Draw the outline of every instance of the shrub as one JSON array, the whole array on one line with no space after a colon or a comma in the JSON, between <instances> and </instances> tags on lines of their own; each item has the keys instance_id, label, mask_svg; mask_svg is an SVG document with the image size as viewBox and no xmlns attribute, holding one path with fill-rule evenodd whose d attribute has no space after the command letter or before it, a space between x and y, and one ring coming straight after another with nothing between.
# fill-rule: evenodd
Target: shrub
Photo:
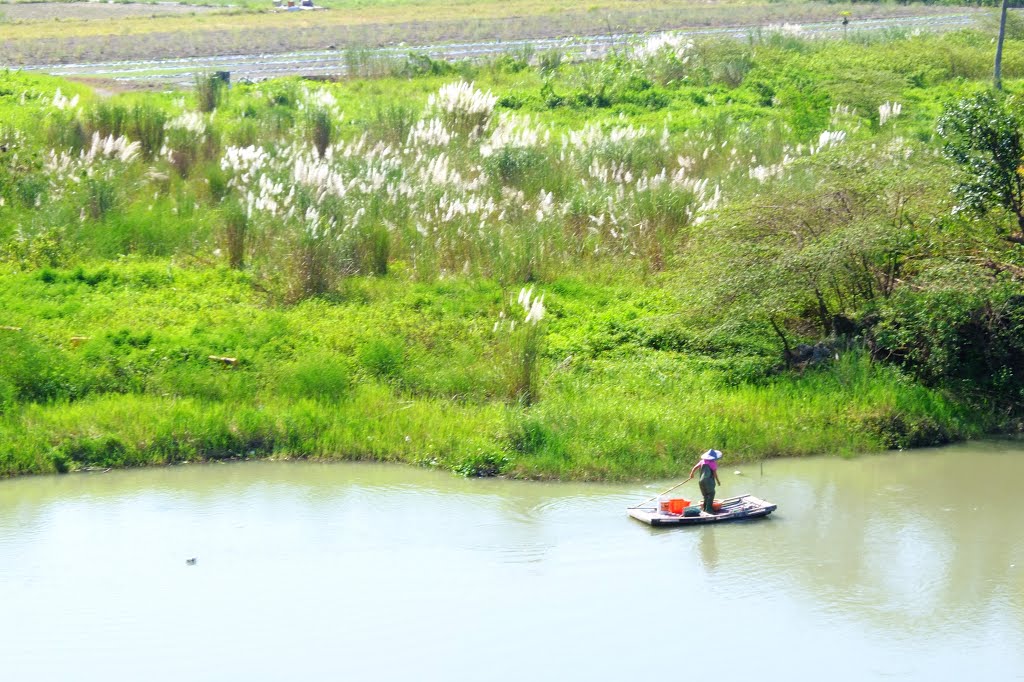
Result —
<instances>
[{"instance_id":1,"label":"shrub","mask_svg":"<svg viewBox=\"0 0 1024 682\"><path fill-rule=\"evenodd\" d=\"M100 220L117 205L118 197L118 182L112 179L99 176L90 176L85 179L86 205L88 216L94 220Z\"/></svg>"},{"instance_id":2,"label":"shrub","mask_svg":"<svg viewBox=\"0 0 1024 682\"><path fill-rule=\"evenodd\" d=\"M248 217L244 207L237 202L230 202L225 207L223 213L223 240L228 257L229 267L241 270L245 263L246 242L248 229Z\"/></svg>"},{"instance_id":3,"label":"shrub","mask_svg":"<svg viewBox=\"0 0 1024 682\"><path fill-rule=\"evenodd\" d=\"M952 386L967 394L987 393L1007 401L1019 403L1024 397L1024 297L1011 286L1005 285L983 293L949 287L921 293L902 291L884 306L880 318L870 334L875 358L901 363L927 384Z\"/></svg>"},{"instance_id":4,"label":"shrub","mask_svg":"<svg viewBox=\"0 0 1024 682\"><path fill-rule=\"evenodd\" d=\"M283 394L298 398L307 398L330 402L336 401L348 395L352 384L351 367L337 356L324 353L304 357L282 367L277 387Z\"/></svg>"},{"instance_id":5,"label":"shrub","mask_svg":"<svg viewBox=\"0 0 1024 682\"><path fill-rule=\"evenodd\" d=\"M418 118L418 112L410 106L390 102L377 107L374 111L372 127L376 137L382 141L395 145L405 144Z\"/></svg>"},{"instance_id":6,"label":"shrub","mask_svg":"<svg viewBox=\"0 0 1024 682\"><path fill-rule=\"evenodd\" d=\"M385 379L399 379L403 372L406 354L404 345L400 339L392 338L375 338L364 343L359 349L357 355L360 363L366 371L373 376Z\"/></svg>"},{"instance_id":7,"label":"shrub","mask_svg":"<svg viewBox=\"0 0 1024 682\"><path fill-rule=\"evenodd\" d=\"M454 472L467 477L493 477L501 474L509 468L511 462L504 454L493 452L479 452L460 459L452 468Z\"/></svg>"},{"instance_id":8,"label":"shrub","mask_svg":"<svg viewBox=\"0 0 1024 682\"><path fill-rule=\"evenodd\" d=\"M316 150L320 158L324 157L334 135L334 125L331 112L326 107L313 107L306 114L307 135L311 144Z\"/></svg>"},{"instance_id":9,"label":"shrub","mask_svg":"<svg viewBox=\"0 0 1024 682\"><path fill-rule=\"evenodd\" d=\"M203 141L205 126L201 129L191 125L182 123L174 125L169 124L165 134L165 140L168 157L172 165L182 178L188 178L191 174L192 170L202 157Z\"/></svg>"},{"instance_id":10,"label":"shrub","mask_svg":"<svg viewBox=\"0 0 1024 682\"><path fill-rule=\"evenodd\" d=\"M164 111L151 103L145 102L133 106L126 124L126 136L134 141L139 142L143 156L147 159L152 159L160 150L164 142L165 128L168 118Z\"/></svg>"},{"instance_id":11,"label":"shrub","mask_svg":"<svg viewBox=\"0 0 1024 682\"><path fill-rule=\"evenodd\" d=\"M89 467L110 467L123 466L130 463L130 455L129 448L117 437L108 435L95 438L83 437L74 438L63 443L58 446L52 456L54 465L58 472L68 471L69 466L79 465Z\"/></svg>"},{"instance_id":12,"label":"shrub","mask_svg":"<svg viewBox=\"0 0 1024 682\"><path fill-rule=\"evenodd\" d=\"M213 73L198 73L195 77L195 93L197 108L200 112L207 113L214 111L222 102L226 94L228 85L225 77L221 71Z\"/></svg>"},{"instance_id":13,"label":"shrub","mask_svg":"<svg viewBox=\"0 0 1024 682\"><path fill-rule=\"evenodd\" d=\"M65 110L50 111L46 119L45 126L45 138L51 147L59 149L66 149L76 153L85 147L89 139L85 129L77 115L76 110Z\"/></svg>"},{"instance_id":14,"label":"shrub","mask_svg":"<svg viewBox=\"0 0 1024 682\"><path fill-rule=\"evenodd\" d=\"M472 136L483 130L489 121L498 98L489 91L484 92L465 81L443 85L437 93L431 95L428 100L428 109L436 112L450 129L466 136Z\"/></svg>"},{"instance_id":15,"label":"shrub","mask_svg":"<svg viewBox=\"0 0 1024 682\"><path fill-rule=\"evenodd\" d=\"M952 442L957 435L951 432L947 427L928 416L912 417L893 410L882 414L869 417L864 420L866 430L878 437L883 446L888 449L901 449L938 446Z\"/></svg>"},{"instance_id":16,"label":"shrub","mask_svg":"<svg viewBox=\"0 0 1024 682\"><path fill-rule=\"evenodd\" d=\"M545 312L542 296L534 297L532 288L520 290L516 305L523 309L524 317L521 323L517 325L511 318L506 326L504 317L494 326L495 332L501 331L506 337L510 351L507 368L508 401L528 406L539 399L539 363L543 347L545 332L542 322Z\"/></svg>"},{"instance_id":17,"label":"shrub","mask_svg":"<svg viewBox=\"0 0 1024 682\"><path fill-rule=\"evenodd\" d=\"M88 133L90 137L94 133L98 133L102 138L111 137L117 138L128 133L128 124L130 113L127 108L119 104L101 101L88 111L85 116Z\"/></svg>"},{"instance_id":18,"label":"shrub","mask_svg":"<svg viewBox=\"0 0 1024 682\"><path fill-rule=\"evenodd\" d=\"M18 401L27 402L44 402L67 394L63 375L64 363L57 352L35 342L26 333L0 330L0 382L6 386L2 391L8 395L15 395Z\"/></svg>"},{"instance_id":19,"label":"shrub","mask_svg":"<svg viewBox=\"0 0 1024 682\"><path fill-rule=\"evenodd\" d=\"M18 389L10 379L0 374L0 416L6 414L15 404L18 394Z\"/></svg>"}]
</instances>

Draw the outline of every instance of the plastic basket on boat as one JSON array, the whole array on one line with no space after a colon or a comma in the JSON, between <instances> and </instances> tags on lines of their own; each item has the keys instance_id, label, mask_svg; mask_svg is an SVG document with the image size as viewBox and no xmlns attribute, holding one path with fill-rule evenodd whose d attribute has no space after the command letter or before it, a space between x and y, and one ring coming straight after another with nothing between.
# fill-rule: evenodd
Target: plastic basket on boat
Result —
<instances>
[{"instance_id":1,"label":"plastic basket on boat","mask_svg":"<svg viewBox=\"0 0 1024 682\"><path fill-rule=\"evenodd\" d=\"M674 514L682 514L684 510L691 503L687 500L682 498L673 498L668 501L668 512Z\"/></svg>"}]
</instances>

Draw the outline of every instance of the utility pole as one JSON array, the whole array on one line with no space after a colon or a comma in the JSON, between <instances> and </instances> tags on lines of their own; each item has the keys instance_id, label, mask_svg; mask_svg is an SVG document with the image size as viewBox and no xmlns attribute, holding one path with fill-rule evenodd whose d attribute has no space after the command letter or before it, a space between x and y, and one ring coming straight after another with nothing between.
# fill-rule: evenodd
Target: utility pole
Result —
<instances>
[{"instance_id":1,"label":"utility pole","mask_svg":"<svg viewBox=\"0 0 1024 682\"><path fill-rule=\"evenodd\" d=\"M1000 24L995 58L994 73L994 87L998 90L1002 90L1001 75L1001 65L1003 45L1004 41L1008 6L1008 0L1002 0Z\"/></svg>"}]
</instances>

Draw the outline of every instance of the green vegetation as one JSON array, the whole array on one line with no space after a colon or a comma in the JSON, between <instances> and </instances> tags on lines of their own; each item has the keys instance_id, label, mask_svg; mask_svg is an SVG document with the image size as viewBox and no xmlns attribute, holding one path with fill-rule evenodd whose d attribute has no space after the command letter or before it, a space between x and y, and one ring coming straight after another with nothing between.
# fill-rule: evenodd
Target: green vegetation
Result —
<instances>
[{"instance_id":1,"label":"green vegetation","mask_svg":"<svg viewBox=\"0 0 1024 682\"><path fill-rule=\"evenodd\" d=\"M333 83L278 81L194 93L132 94L101 101L81 86L12 72L0 82L0 475L236 457L279 456L394 460L447 468L469 475L600 478L675 476L703 449L718 446L737 459L924 446L1015 430L1024 393L1024 254L1018 241L1019 195L978 190L977 169L1019 171L1020 110L989 91L990 36L967 32L940 37L897 34L846 41L807 40L789 31L763 32L748 41L701 42L665 36L600 61L574 64L555 56L524 53L481 64L404 60L373 71L400 75ZM1012 98L1024 73L1024 44L1011 38L1004 57L1005 88Z\"/></svg>"}]
</instances>

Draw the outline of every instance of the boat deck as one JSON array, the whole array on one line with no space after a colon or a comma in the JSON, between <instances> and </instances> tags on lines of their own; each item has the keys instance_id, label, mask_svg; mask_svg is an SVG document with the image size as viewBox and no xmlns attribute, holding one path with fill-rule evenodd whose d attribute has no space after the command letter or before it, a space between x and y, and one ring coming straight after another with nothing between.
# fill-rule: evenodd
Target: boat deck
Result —
<instances>
[{"instance_id":1,"label":"boat deck","mask_svg":"<svg viewBox=\"0 0 1024 682\"><path fill-rule=\"evenodd\" d=\"M768 502L752 495L746 494L722 500L722 506L719 512L712 514L702 511L699 516L686 516L659 511L657 507L634 507L627 510L630 517L652 526L695 525L714 523L754 518L765 517L777 509L777 505Z\"/></svg>"}]
</instances>

